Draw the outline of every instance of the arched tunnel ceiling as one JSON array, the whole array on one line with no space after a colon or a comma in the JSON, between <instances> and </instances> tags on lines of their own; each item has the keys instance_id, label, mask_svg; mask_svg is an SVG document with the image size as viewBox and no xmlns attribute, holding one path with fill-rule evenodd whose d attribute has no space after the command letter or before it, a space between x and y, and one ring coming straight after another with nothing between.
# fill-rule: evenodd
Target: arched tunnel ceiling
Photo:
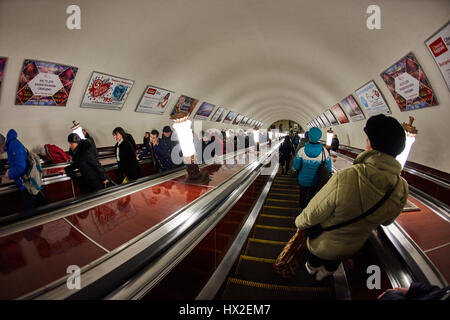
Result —
<instances>
[{"instance_id":1,"label":"arched tunnel ceiling","mask_svg":"<svg viewBox=\"0 0 450 320\"><path fill-rule=\"evenodd\" d=\"M41 24L42 41L59 61L58 53L62 50L69 52L78 60L84 62L83 67L123 75L135 80L144 79L146 84L156 84L224 107L262 121L267 125L279 119L289 118L303 125L379 73L411 48L411 37L424 39L430 33L422 28L425 23L433 30L440 27L441 19L434 23L433 17L448 16L450 2L446 0L375 1L381 8L382 30L368 30L366 26L367 8L374 1L339 0L303 1L243 0L113 1L109 0L81 1L76 1L82 10L82 29L78 31L61 31L65 36L55 32L56 25L63 29L66 14L54 15L55 24ZM48 12L63 11L68 4L49 0L33 1L14 1L16 19L15 32L22 35L36 27ZM39 56L39 46L29 46L30 57ZM22 46L28 39L24 40L14 44ZM1 10L1 16L6 18L7 11ZM97 48L92 48L93 40Z\"/></svg>"}]
</instances>

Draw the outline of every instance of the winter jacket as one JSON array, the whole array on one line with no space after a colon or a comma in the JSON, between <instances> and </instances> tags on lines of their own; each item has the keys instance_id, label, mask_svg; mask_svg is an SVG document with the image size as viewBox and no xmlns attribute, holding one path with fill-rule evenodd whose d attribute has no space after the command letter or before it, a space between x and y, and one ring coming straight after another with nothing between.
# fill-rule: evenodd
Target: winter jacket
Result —
<instances>
[{"instance_id":1,"label":"winter jacket","mask_svg":"<svg viewBox=\"0 0 450 320\"><path fill-rule=\"evenodd\" d=\"M290 142L284 141L281 145L279 149L279 153L280 153L279 157L280 161L288 160L289 161L294 154L295 152L293 145Z\"/></svg>"},{"instance_id":2,"label":"winter jacket","mask_svg":"<svg viewBox=\"0 0 450 320\"><path fill-rule=\"evenodd\" d=\"M128 133L127 133L125 138L124 136L124 140L128 140L130 143L134 151L134 153L136 153L136 149L137 149L136 143L132 135Z\"/></svg>"},{"instance_id":3,"label":"winter jacket","mask_svg":"<svg viewBox=\"0 0 450 320\"><path fill-rule=\"evenodd\" d=\"M47 157L50 162L55 164L69 162L70 160L70 156L60 148L58 146L51 144L45 144L44 147Z\"/></svg>"},{"instance_id":4,"label":"winter jacket","mask_svg":"<svg viewBox=\"0 0 450 320\"><path fill-rule=\"evenodd\" d=\"M164 171L169 170L173 168L173 165L169 155L167 151L167 147L163 139L158 139L159 141L157 145L152 145L154 156L156 159L158 167L160 171Z\"/></svg>"},{"instance_id":5,"label":"winter jacket","mask_svg":"<svg viewBox=\"0 0 450 320\"><path fill-rule=\"evenodd\" d=\"M294 159L293 166L294 170L299 171L298 177L298 181L300 186L307 187L313 187L318 185L318 168L322 160L322 149L324 152L327 166L329 173L331 173L332 167L331 160L328 152L320 143L314 144L307 142L304 148L301 148Z\"/></svg>"},{"instance_id":6,"label":"winter jacket","mask_svg":"<svg viewBox=\"0 0 450 320\"><path fill-rule=\"evenodd\" d=\"M331 142L331 150L337 152L339 148L339 140L337 138L333 138Z\"/></svg>"},{"instance_id":7,"label":"winter jacket","mask_svg":"<svg viewBox=\"0 0 450 320\"><path fill-rule=\"evenodd\" d=\"M170 158L172 154L172 150L176 147L175 146L179 144L178 138L176 137L176 133L172 132L170 136L168 137L167 137L163 134L161 138L162 142L163 141L167 148L167 154L168 154ZM173 138L174 140L171 139Z\"/></svg>"},{"instance_id":8,"label":"winter jacket","mask_svg":"<svg viewBox=\"0 0 450 320\"><path fill-rule=\"evenodd\" d=\"M96 158L98 158L98 152L94 139L89 135L90 134L86 132L85 138L91 143L92 149L93 152Z\"/></svg>"},{"instance_id":9,"label":"winter jacket","mask_svg":"<svg viewBox=\"0 0 450 320\"><path fill-rule=\"evenodd\" d=\"M92 146L88 140L81 140L75 150L70 150L69 153L72 157L72 163L64 168L67 175L71 177L75 177L75 169L78 169L81 174L81 178L82 186L79 187L85 192L93 192L104 188L104 184L103 181L110 179L106 172L97 159L94 154Z\"/></svg>"},{"instance_id":10,"label":"winter jacket","mask_svg":"<svg viewBox=\"0 0 450 320\"><path fill-rule=\"evenodd\" d=\"M119 150L119 154L118 165L119 169L122 173L128 177L128 180L135 180L141 176L140 168L136 156L135 149L128 139L124 139L120 144L116 143L115 145L115 149L114 153L117 154L117 149Z\"/></svg>"},{"instance_id":11,"label":"winter jacket","mask_svg":"<svg viewBox=\"0 0 450 320\"><path fill-rule=\"evenodd\" d=\"M307 206L295 220L296 226L300 229L305 229L318 224L325 228L347 221L360 215L378 202L392 187L396 186L389 198L380 208L365 218L347 226L323 233L315 239L307 241L308 248L312 253L320 258L330 260L340 260L350 257L360 249L368 238L373 230L381 224L388 225L393 222L402 211L408 197L408 183L400 176L401 168L400 164L393 156L374 150L362 152L355 160L352 167L338 171L328 182L312 199Z\"/></svg>"},{"instance_id":12,"label":"winter jacket","mask_svg":"<svg viewBox=\"0 0 450 320\"><path fill-rule=\"evenodd\" d=\"M20 191L24 191L25 189L22 182L20 178L24 174L27 167L27 151L21 142L17 138L17 133L14 129L10 129L7 134L5 145L5 151L7 152L9 169L8 176L9 179L14 180L16 184Z\"/></svg>"}]
</instances>

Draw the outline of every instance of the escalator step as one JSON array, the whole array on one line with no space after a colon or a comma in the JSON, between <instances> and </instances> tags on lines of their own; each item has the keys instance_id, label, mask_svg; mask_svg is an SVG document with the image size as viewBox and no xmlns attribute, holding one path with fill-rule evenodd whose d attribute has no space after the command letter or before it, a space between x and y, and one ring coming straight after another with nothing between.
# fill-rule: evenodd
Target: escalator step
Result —
<instances>
[{"instance_id":1,"label":"escalator step","mask_svg":"<svg viewBox=\"0 0 450 320\"><path fill-rule=\"evenodd\" d=\"M273 268L276 259L270 259L251 256L241 255L234 277L244 280L251 281L260 281L263 279L264 283L284 285L300 286L321 287L326 286L329 282L321 281L316 281L314 277L308 274L304 266L304 262L299 262L300 266L295 277L291 279L289 278L284 278L275 272Z\"/></svg>"},{"instance_id":2,"label":"escalator step","mask_svg":"<svg viewBox=\"0 0 450 320\"><path fill-rule=\"evenodd\" d=\"M299 201L290 199L291 200L284 199L266 198L265 205L270 206L279 206L289 208L298 208L299 205Z\"/></svg>"},{"instance_id":3,"label":"escalator step","mask_svg":"<svg viewBox=\"0 0 450 320\"><path fill-rule=\"evenodd\" d=\"M272 191L274 192L270 192L269 197L279 199L297 200L298 202L299 197L299 193L284 193L278 192Z\"/></svg>"},{"instance_id":4,"label":"escalator step","mask_svg":"<svg viewBox=\"0 0 450 320\"><path fill-rule=\"evenodd\" d=\"M295 217L293 216L272 215L270 214L260 214L257 221L257 224L264 225L283 227L289 227L294 228L295 226Z\"/></svg>"},{"instance_id":5,"label":"escalator step","mask_svg":"<svg viewBox=\"0 0 450 320\"><path fill-rule=\"evenodd\" d=\"M247 299L252 300L256 299L261 300L271 299L278 300L290 300L313 299L330 299L331 293L329 288L300 287L277 285L249 281L233 278L229 278L222 299L229 300L236 299Z\"/></svg>"},{"instance_id":6,"label":"escalator step","mask_svg":"<svg viewBox=\"0 0 450 320\"><path fill-rule=\"evenodd\" d=\"M295 228L278 227L259 225L255 225L253 234L253 238L254 238L277 241L289 241L291 238L295 233L297 229Z\"/></svg>"},{"instance_id":7,"label":"escalator step","mask_svg":"<svg viewBox=\"0 0 450 320\"><path fill-rule=\"evenodd\" d=\"M264 205L263 207L263 211L261 211L265 214L270 214L295 217L299 215L300 212L299 208L290 208L279 206L268 205Z\"/></svg>"},{"instance_id":8,"label":"escalator step","mask_svg":"<svg viewBox=\"0 0 450 320\"><path fill-rule=\"evenodd\" d=\"M287 243L283 241L273 241L261 239L253 238L249 238L245 253L245 255L249 256L253 256L265 258L270 259L276 259Z\"/></svg>"}]
</instances>

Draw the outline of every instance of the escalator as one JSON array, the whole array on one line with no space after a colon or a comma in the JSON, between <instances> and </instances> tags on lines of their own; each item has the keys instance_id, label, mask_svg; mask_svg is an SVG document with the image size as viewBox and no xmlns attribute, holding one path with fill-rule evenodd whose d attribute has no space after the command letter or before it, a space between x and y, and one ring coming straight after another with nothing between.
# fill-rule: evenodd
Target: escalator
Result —
<instances>
[{"instance_id":1,"label":"escalator","mask_svg":"<svg viewBox=\"0 0 450 320\"><path fill-rule=\"evenodd\" d=\"M303 265L305 261L300 261L300 267L295 277L291 279L284 278L274 272L273 267L275 260L289 240L296 232L294 221L299 212L298 202L299 196L298 184L295 178L277 174L261 211L251 232L245 247L232 274L228 279L220 299L229 300L253 299L270 300L280 299L291 300L334 299L334 285L331 277L319 282L315 281L314 277L309 275Z\"/></svg>"}]
</instances>

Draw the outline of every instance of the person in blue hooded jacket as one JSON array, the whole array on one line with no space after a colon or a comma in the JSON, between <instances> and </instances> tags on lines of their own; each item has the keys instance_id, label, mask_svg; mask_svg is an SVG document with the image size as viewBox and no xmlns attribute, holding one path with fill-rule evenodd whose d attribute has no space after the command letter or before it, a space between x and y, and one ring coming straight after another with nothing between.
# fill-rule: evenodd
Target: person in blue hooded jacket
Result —
<instances>
[{"instance_id":1,"label":"person in blue hooded jacket","mask_svg":"<svg viewBox=\"0 0 450 320\"><path fill-rule=\"evenodd\" d=\"M306 142L305 146L298 151L294 159L293 168L298 171L298 182L300 186L300 195L299 204L300 208L305 208L317 191L318 183L318 168L322 160L322 151L326 160L328 171L331 174L332 165L329 153L318 140L322 137L322 131L315 126L308 131L308 142Z\"/></svg>"},{"instance_id":2,"label":"person in blue hooded jacket","mask_svg":"<svg viewBox=\"0 0 450 320\"><path fill-rule=\"evenodd\" d=\"M24 174L27 168L27 151L21 142L17 139L18 135L14 129L10 129L7 134L4 150L7 152L9 169L7 170L5 174L9 179L14 180L21 193L21 203L23 211L32 209L37 206L46 204L48 201L40 191L37 195L33 195L28 192L22 182L21 178Z\"/></svg>"}]
</instances>

